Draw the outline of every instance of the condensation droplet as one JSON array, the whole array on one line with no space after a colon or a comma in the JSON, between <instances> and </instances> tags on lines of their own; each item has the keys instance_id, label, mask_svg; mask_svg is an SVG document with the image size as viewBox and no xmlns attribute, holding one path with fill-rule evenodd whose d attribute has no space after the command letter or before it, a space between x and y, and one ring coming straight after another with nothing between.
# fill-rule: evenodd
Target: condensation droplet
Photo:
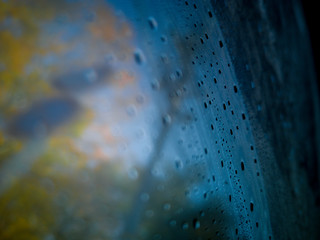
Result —
<instances>
[{"instance_id":1,"label":"condensation droplet","mask_svg":"<svg viewBox=\"0 0 320 240\"><path fill-rule=\"evenodd\" d=\"M95 70L93 69L88 70L85 74L85 79L89 82L93 82L97 81L97 74Z\"/></svg>"},{"instance_id":2,"label":"condensation droplet","mask_svg":"<svg viewBox=\"0 0 320 240\"><path fill-rule=\"evenodd\" d=\"M152 79L151 86L153 90L157 90L160 89L160 84L158 80L154 79L153 81Z\"/></svg>"},{"instance_id":3,"label":"condensation droplet","mask_svg":"<svg viewBox=\"0 0 320 240\"><path fill-rule=\"evenodd\" d=\"M158 24L154 17L149 17L148 20L149 25L152 30L157 30L158 28Z\"/></svg>"},{"instance_id":4,"label":"condensation droplet","mask_svg":"<svg viewBox=\"0 0 320 240\"><path fill-rule=\"evenodd\" d=\"M176 160L175 163L176 168L178 169L182 169L183 168L183 164L181 160Z\"/></svg>"},{"instance_id":5,"label":"condensation droplet","mask_svg":"<svg viewBox=\"0 0 320 240\"><path fill-rule=\"evenodd\" d=\"M176 74L178 78L181 78L183 76L182 71L181 69L176 69Z\"/></svg>"},{"instance_id":6,"label":"condensation droplet","mask_svg":"<svg viewBox=\"0 0 320 240\"><path fill-rule=\"evenodd\" d=\"M167 37L163 35L162 34L161 38L160 38L163 43L166 43L167 41Z\"/></svg>"},{"instance_id":7,"label":"condensation droplet","mask_svg":"<svg viewBox=\"0 0 320 240\"><path fill-rule=\"evenodd\" d=\"M146 60L144 55L141 49L136 49L134 53L134 59L137 64L142 65L144 63L145 63Z\"/></svg>"},{"instance_id":8,"label":"condensation droplet","mask_svg":"<svg viewBox=\"0 0 320 240\"><path fill-rule=\"evenodd\" d=\"M128 116L132 117L136 115L136 110L134 105L131 105L126 108L126 112Z\"/></svg>"},{"instance_id":9,"label":"condensation droplet","mask_svg":"<svg viewBox=\"0 0 320 240\"><path fill-rule=\"evenodd\" d=\"M136 96L136 102L139 104L143 104L144 102L144 96L140 94L141 95Z\"/></svg>"},{"instance_id":10,"label":"condensation droplet","mask_svg":"<svg viewBox=\"0 0 320 240\"><path fill-rule=\"evenodd\" d=\"M138 171L134 168L132 168L128 170L128 177L133 180L136 180L137 179L139 175Z\"/></svg>"},{"instance_id":11,"label":"condensation droplet","mask_svg":"<svg viewBox=\"0 0 320 240\"><path fill-rule=\"evenodd\" d=\"M198 219L194 219L193 222L193 228L195 229L199 229L200 227L200 221Z\"/></svg>"},{"instance_id":12,"label":"condensation droplet","mask_svg":"<svg viewBox=\"0 0 320 240\"><path fill-rule=\"evenodd\" d=\"M150 197L149 194L145 193L142 193L140 197L141 201L146 202L148 201Z\"/></svg>"},{"instance_id":13,"label":"condensation droplet","mask_svg":"<svg viewBox=\"0 0 320 240\"><path fill-rule=\"evenodd\" d=\"M166 211L169 211L171 208L171 204L167 203L163 205L163 209Z\"/></svg>"},{"instance_id":14,"label":"condensation droplet","mask_svg":"<svg viewBox=\"0 0 320 240\"><path fill-rule=\"evenodd\" d=\"M176 226L176 220L170 220L169 225L172 227Z\"/></svg>"},{"instance_id":15,"label":"condensation droplet","mask_svg":"<svg viewBox=\"0 0 320 240\"><path fill-rule=\"evenodd\" d=\"M169 77L169 80L173 82L176 80L176 75L173 73L171 73Z\"/></svg>"},{"instance_id":16,"label":"condensation droplet","mask_svg":"<svg viewBox=\"0 0 320 240\"><path fill-rule=\"evenodd\" d=\"M145 215L149 218L153 217L154 215L154 211L150 210L147 210L145 213Z\"/></svg>"},{"instance_id":17,"label":"condensation droplet","mask_svg":"<svg viewBox=\"0 0 320 240\"><path fill-rule=\"evenodd\" d=\"M168 114L167 114L163 116L162 121L164 125L169 125L170 124L172 120L170 115Z\"/></svg>"},{"instance_id":18,"label":"condensation droplet","mask_svg":"<svg viewBox=\"0 0 320 240\"><path fill-rule=\"evenodd\" d=\"M168 56L166 54L162 54L161 57L161 61L165 64L167 64L169 61Z\"/></svg>"},{"instance_id":19,"label":"condensation droplet","mask_svg":"<svg viewBox=\"0 0 320 240\"><path fill-rule=\"evenodd\" d=\"M187 230L189 228L189 224L187 222L183 222L185 223L182 223L181 227L183 230Z\"/></svg>"}]
</instances>

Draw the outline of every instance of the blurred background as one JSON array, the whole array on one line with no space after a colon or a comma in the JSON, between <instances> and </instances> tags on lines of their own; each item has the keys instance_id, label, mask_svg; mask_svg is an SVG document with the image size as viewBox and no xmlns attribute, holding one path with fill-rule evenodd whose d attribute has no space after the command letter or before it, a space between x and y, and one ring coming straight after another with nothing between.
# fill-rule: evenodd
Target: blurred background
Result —
<instances>
[{"instance_id":1,"label":"blurred background","mask_svg":"<svg viewBox=\"0 0 320 240\"><path fill-rule=\"evenodd\" d=\"M319 65L320 59L319 61L320 56L319 47L317 43L318 41L319 43L319 36L317 33L317 28L316 24L317 14L316 10L312 4L312 3L305 1L301 1L305 18L306 23L309 31L309 35L311 43L312 50L312 54L314 62L316 73L317 75L318 87L320 91L319 69Z\"/></svg>"},{"instance_id":2,"label":"blurred background","mask_svg":"<svg viewBox=\"0 0 320 240\"><path fill-rule=\"evenodd\" d=\"M319 239L320 174L320 129L319 84L316 71L319 61L314 23L315 15L311 6L296 0L286 1L158 1L74 0L40 1L32 0L22 1L0 0L0 240L41 239L45 240L74 239L292 239Z\"/></svg>"}]
</instances>

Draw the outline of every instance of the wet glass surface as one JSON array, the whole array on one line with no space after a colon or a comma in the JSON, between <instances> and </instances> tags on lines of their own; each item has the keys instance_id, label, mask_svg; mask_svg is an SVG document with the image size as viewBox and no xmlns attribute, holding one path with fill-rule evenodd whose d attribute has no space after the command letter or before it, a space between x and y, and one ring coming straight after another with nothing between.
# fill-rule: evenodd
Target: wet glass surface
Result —
<instances>
[{"instance_id":1,"label":"wet glass surface","mask_svg":"<svg viewBox=\"0 0 320 240\"><path fill-rule=\"evenodd\" d=\"M64 0L54 1L7 1L0 2L0 239L43 239L47 240L70 239L316 239L319 209L319 137L319 100L309 44L300 5L294 0L290 6L275 1L250 3L235 1L91 1Z\"/></svg>"}]
</instances>

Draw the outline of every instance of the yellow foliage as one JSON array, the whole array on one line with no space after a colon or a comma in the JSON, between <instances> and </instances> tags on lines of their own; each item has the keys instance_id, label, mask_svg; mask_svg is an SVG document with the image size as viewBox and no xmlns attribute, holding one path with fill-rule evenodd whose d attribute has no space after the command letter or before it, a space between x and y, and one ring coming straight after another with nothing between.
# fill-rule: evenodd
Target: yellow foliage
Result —
<instances>
[{"instance_id":1,"label":"yellow foliage","mask_svg":"<svg viewBox=\"0 0 320 240\"><path fill-rule=\"evenodd\" d=\"M41 46L39 40L39 36L41 32L41 24L48 20L52 20L60 10L60 7L63 1L0 1L0 24L4 21L14 21L19 29L19 34L15 34L10 24L0 31L0 63L4 68L0 73L0 109L5 117L9 117L17 112L20 104L15 103L17 98L22 98L26 104L30 104L39 95L47 96L53 91L46 80L42 78L40 72L43 73L43 69L35 70L27 73L26 68L31 64L33 57L42 56L51 51L62 48L55 46Z\"/></svg>"},{"instance_id":2,"label":"yellow foliage","mask_svg":"<svg viewBox=\"0 0 320 240\"><path fill-rule=\"evenodd\" d=\"M4 144L4 140L5 140L3 133L0 131L0 147Z\"/></svg>"},{"instance_id":3,"label":"yellow foliage","mask_svg":"<svg viewBox=\"0 0 320 240\"><path fill-rule=\"evenodd\" d=\"M2 163L2 162L9 158L12 155L16 153L21 149L23 145L21 140L11 139L6 139L6 138L0 130L0 168Z\"/></svg>"},{"instance_id":4,"label":"yellow foliage","mask_svg":"<svg viewBox=\"0 0 320 240\"><path fill-rule=\"evenodd\" d=\"M109 198L107 188L116 187L114 180L119 184L123 182L124 176L119 174L121 166L101 165L93 170L87 170L86 165L86 156L77 149L74 142L74 138L78 137L94 116L92 110L85 110L77 119L61 127L48 139L48 150L33 164L31 171L27 173L0 196L0 240L27 239L31 240L42 239L53 231L56 226L60 212L56 211L58 196L66 192L70 195L69 204L77 203L83 207L76 210L78 215L88 215L101 211L90 202L97 201L98 196L94 196L91 192L102 194L105 199ZM0 30L0 64L4 66L4 71L0 71L0 107L1 115L8 119L30 105L33 101L55 94L49 82L42 78L46 70L33 68L30 72L26 70L37 56L43 56L50 52L63 55L66 51L67 44L54 43L55 39L51 40L44 46L39 44L39 37L41 33L40 24L48 20L52 20L61 10L68 11L65 4L62 8L63 1L0 1L0 23L9 17L17 21L21 30L21 34L15 35L10 28ZM108 10L97 9L97 21L87 25L88 34L96 41L115 42L119 39L128 38L132 36L129 25L124 23L117 27L115 16ZM22 140L5 138L7 137L0 131L0 164L21 149L23 144ZM89 181L83 183L81 176L88 176L95 180L100 189L99 193L91 186ZM134 79L125 75L121 86L131 83ZM43 183L43 179L48 179L54 185L52 189ZM59 66L51 66L46 69L49 73L55 70L60 71ZM129 47L120 47L118 51L129 52ZM90 56L95 56L91 59L97 60L94 51ZM86 60L79 59L83 64ZM107 19L111 24L105 24ZM91 52L91 48L87 48L88 52Z\"/></svg>"},{"instance_id":5,"label":"yellow foliage","mask_svg":"<svg viewBox=\"0 0 320 240\"><path fill-rule=\"evenodd\" d=\"M56 203L57 197L67 191L70 196L70 201L75 203L85 196L79 185L79 174L85 164L83 156L77 152L70 138L60 136L49 140L49 148L35 163L29 173L19 180L9 189L0 196L0 240L31 239L42 239L48 234L54 232L56 227L58 214L62 214L56 210Z\"/></svg>"},{"instance_id":6,"label":"yellow foliage","mask_svg":"<svg viewBox=\"0 0 320 240\"><path fill-rule=\"evenodd\" d=\"M0 197L0 239L4 240L29 239L43 239L45 236L55 224L55 212L53 206L52 199L50 195L43 186L33 179L22 179Z\"/></svg>"}]
</instances>

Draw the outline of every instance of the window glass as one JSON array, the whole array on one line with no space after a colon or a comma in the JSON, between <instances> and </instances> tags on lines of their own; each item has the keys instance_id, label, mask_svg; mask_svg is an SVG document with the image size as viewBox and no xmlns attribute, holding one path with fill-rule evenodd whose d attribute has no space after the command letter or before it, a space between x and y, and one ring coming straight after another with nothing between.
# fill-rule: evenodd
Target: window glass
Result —
<instances>
[{"instance_id":1,"label":"window glass","mask_svg":"<svg viewBox=\"0 0 320 240\"><path fill-rule=\"evenodd\" d=\"M308 41L300 6L295 2L290 7L283 4L246 3L235 1L86 1L82 0L34 1L20 1L2 0L0 4L0 239L244 239L312 239L316 233L316 197L319 192L318 164L316 139L319 134L319 101Z\"/></svg>"}]
</instances>

